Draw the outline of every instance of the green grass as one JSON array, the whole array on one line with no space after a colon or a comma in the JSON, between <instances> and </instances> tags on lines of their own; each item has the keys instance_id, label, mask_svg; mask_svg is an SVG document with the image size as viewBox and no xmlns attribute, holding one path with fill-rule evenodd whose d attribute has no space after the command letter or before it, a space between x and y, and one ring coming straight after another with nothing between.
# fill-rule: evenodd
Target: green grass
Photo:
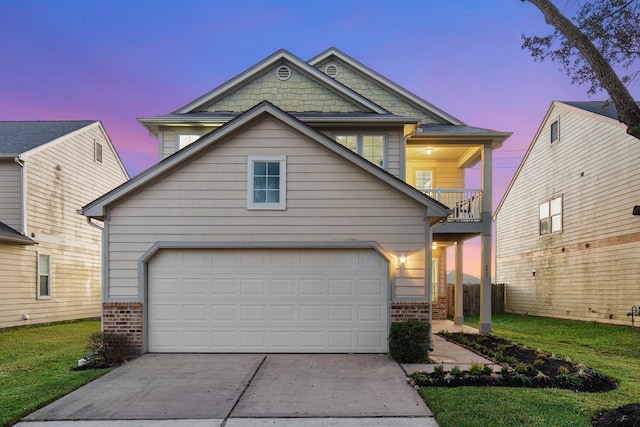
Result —
<instances>
[{"instance_id":1,"label":"green grass","mask_svg":"<svg viewBox=\"0 0 640 427\"><path fill-rule=\"evenodd\" d=\"M490 426L512 426L516 425L537 426L591 426L591 418L600 411L613 409L626 404L640 402L640 329L623 326L617 326L506 314L493 315L492 329L495 335L510 339L533 348L539 349L582 363L617 380L620 384L618 389L605 393L578 393L554 389L507 388L499 387L422 388L420 392L434 413L441 427ZM479 321L477 317L464 319L469 326L477 327Z\"/></svg>"},{"instance_id":2,"label":"green grass","mask_svg":"<svg viewBox=\"0 0 640 427\"><path fill-rule=\"evenodd\" d=\"M0 330L0 427L10 426L25 416L109 371L109 369L80 371L70 370L77 364L77 360L86 353L85 347L91 333L100 331L100 320L84 320L74 322L22 327Z\"/></svg>"}]
</instances>

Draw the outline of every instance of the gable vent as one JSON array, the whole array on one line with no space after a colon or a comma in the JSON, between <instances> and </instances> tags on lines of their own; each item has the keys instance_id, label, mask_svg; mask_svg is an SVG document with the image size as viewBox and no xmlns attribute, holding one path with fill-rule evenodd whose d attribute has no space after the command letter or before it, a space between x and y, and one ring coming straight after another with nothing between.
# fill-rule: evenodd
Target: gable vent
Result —
<instances>
[{"instance_id":1,"label":"gable vent","mask_svg":"<svg viewBox=\"0 0 640 427\"><path fill-rule=\"evenodd\" d=\"M339 73L339 69L337 65L335 64L328 64L325 68L325 74L332 78L333 78L337 77Z\"/></svg>"},{"instance_id":2,"label":"gable vent","mask_svg":"<svg viewBox=\"0 0 640 427\"><path fill-rule=\"evenodd\" d=\"M276 74L278 79L282 81L288 80L291 76L292 73L289 67L285 66L281 66L276 69Z\"/></svg>"}]
</instances>

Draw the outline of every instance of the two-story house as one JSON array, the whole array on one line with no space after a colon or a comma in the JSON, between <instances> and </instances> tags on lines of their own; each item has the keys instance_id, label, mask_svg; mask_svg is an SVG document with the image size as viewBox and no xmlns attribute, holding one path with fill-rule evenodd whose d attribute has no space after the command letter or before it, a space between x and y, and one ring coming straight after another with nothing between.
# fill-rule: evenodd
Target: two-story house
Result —
<instances>
[{"instance_id":1,"label":"two-story house","mask_svg":"<svg viewBox=\"0 0 640 427\"><path fill-rule=\"evenodd\" d=\"M626 133L626 126L619 123L615 105L602 102L555 102L550 106L522 162L496 211L496 276L498 281L506 284L505 310L516 313L617 324L629 324L631 319L626 314L640 304L640 194L638 190L640 149L640 141Z\"/></svg>"},{"instance_id":2,"label":"two-story house","mask_svg":"<svg viewBox=\"0 0 640 427\"><path fill-rule=\"evenodd\" d=\"M491 154L511 134L470 127L336 49L332 48L306 62L282 49L173 113L138 119L159 142L160 162L124 185L84 207L84 215L105 221L105 268L104 330L128 335L139 351L316 352L386 352L389 322L414 318L428 320L445 312L430 309L445 305L446 248L455 244L459 296L462 288L462 243L469 238L482 236L484 266L482 330L490 330L491 186ZM465 189L465 169L480 163L483 172L481 188ZM456 322L462 322L462 297L456 305Z\"/></svg>"},{"instance_id":3,"label":"two-story house","mask_svg":"<svg viewBox=\"0 0 640 427\"><path fill-rule=\"evenodd\" d=\"M101 123L97 121L14 121L0 123L0 328L101 316L101 272L102 232L100 223L90 223L77 210L105 192L125 182L129 177Z\"/></svg>"}]
</instances>

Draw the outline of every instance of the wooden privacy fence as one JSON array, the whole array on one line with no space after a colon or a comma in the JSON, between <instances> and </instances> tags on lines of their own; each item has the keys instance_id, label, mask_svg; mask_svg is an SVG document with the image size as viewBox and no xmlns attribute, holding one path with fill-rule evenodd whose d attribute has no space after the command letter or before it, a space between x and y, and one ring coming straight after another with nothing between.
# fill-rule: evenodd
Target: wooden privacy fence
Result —
<instances>
[{"instance_id":1,"label":"wooden privacy fence","mask_svg":"<svg viewBox=\"0 0 640 427\"><path fill-rule=\"evenodd\" d=\"M480 285L476 284L463 284L463 316L476 316L480 314ZM492 284L491 299L492 314L504 313L505 301L505 283L499 284ZM455 305L454 286L447 286L449 303L448 316L453 316Z\"/></svg>"}]
</instances>

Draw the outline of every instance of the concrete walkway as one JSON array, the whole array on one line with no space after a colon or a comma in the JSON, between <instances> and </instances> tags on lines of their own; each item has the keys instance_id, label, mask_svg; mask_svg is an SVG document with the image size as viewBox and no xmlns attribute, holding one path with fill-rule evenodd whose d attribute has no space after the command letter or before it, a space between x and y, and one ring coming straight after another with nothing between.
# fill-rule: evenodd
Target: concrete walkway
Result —
<instances>
[{"instance_id":1,"label":"concrete walkway","mask_svg":"<svg viewBox=\"0 0 640 427\"><path fill-rule=\"evenodd\" d=\"M435 364L402 364L402 367L408 375L417 372L423 372L430 373L434 371L434 367L438 365L443 365L446 372L457 366L463 370L468 369L474 362L488 365L493 367L494 371L499 372L501 367L493 362L484 358L473 352L450 342L439 336L435 335L437 332L444 331L451 332L480 333L477 329L465 325L457 326L448 320L434 320L432 323L432 336L434 349L428 356Z\"/></svg>"}]
</instances>

